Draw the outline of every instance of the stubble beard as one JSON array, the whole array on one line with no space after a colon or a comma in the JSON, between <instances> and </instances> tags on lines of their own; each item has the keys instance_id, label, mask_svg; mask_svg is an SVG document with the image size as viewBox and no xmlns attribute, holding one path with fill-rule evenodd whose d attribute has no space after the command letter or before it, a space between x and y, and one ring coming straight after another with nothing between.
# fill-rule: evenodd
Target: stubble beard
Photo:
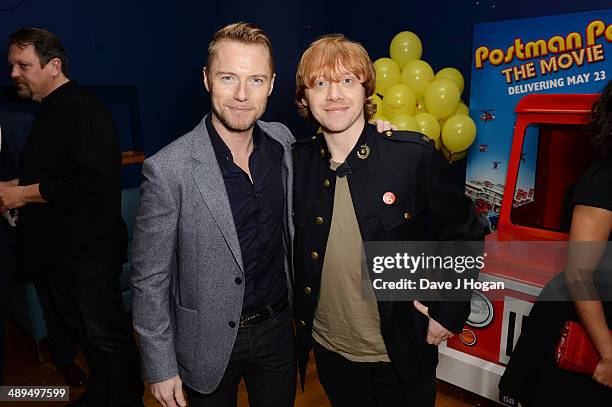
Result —
<instances>
[{"instance_id":1,"label":"stubble beard","mask_svg":"<svg viewBox=\"0 0 612 407\"><path fill-rule=\"evenodd\" d=\"M223 125L226 129L231 131L240 132L248 130L254 127L255 124L259 117L255 117L251 120L245 123L230 120L229 118L217 110L215 106L212 106L213 113L216 117Z\"/></svg>"},{"instance_id":2,"label":"stubble beard","mask_svg":"<svg viewBox=\"0 0 612 407\"><path fill-rule=\"evenodd\" d=\"M17 87L17 93L19 97L26 99L31 99L32 97L32 92L28 85L22 84L18 84Z\"/></svg>"}]
</instances>

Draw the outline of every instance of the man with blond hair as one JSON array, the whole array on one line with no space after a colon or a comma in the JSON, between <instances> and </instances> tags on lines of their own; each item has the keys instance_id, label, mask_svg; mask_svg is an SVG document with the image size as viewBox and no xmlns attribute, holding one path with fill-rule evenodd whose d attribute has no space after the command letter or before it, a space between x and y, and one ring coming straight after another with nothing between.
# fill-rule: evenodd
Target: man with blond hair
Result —
<instances>
[{"instance_id":1,"label":"man with blond hair","mask_svg":"<svg viewBox=\"0 0 612 407\"><path fill-rule=\"evenodd\" d=\"M367 283L362 287L362 248L365 241L464 240L482 240L482 231L470 201L454 187L447 164L436 150L433 141L419 133L391 131L380 134L367 122L376 112L371 99L375 88L375 75L371 61L363 46L340 35L330 35L315 41L303 54L296 77L296 101L301 116L314 120L322 129L322 134L296 143L294 148L295 222L294 260L295 270L295 309L298 363L303 382L309 353L313 346L319 378L333 406L433 406L435 401L435 368L437 360L437 345L461 330L470 311L469 302L441 302L425 305L419 302L377 302L371 286Z\"/></svg>"},{"instance_id":2,"label":"man with blond hair","mask_svg":"<svg viewBox=\"0 0 612 407\"><path fill-rule=\"evenodd\" d=\"M260 28L248 23L235 23L218 30L209 45L207 66L203 69L204 84L211 97L212 111L191 131L145 161L141 203L135 226L133 256L134 325L139 337L145 379L150 383L153 395L164 407L185 406L184 389L191 406L236 406L238 381L244 378L251 406L284 407L293 405L296 376L293 336L291 326L292 272L290 266L290 250L293 234L291 218L292 198L292 134L283 124L259 121L274 86L274 67L270 39Z\"/></svg>"}]
</instances>

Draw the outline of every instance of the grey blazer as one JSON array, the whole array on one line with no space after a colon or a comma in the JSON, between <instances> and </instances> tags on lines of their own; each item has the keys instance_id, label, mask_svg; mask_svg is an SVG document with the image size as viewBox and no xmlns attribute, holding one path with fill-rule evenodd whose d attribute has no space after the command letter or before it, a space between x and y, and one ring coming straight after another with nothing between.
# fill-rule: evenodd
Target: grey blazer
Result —
<instances>
[{"instance_id":1,"label":"grey blazer","mask_svg":"<svg viewBox=\"0 0 612 407\"><path fill-rule=\"evenodd\" d=\"M203 119L193 130L175 141L144 162L143 169L144 181L141 187L141 200L135 224L132 251L133 322L138 335L142 358L144 379L151 383L161 382L178 374L189 387L206 394L216 389L227 366L235 340L242 307L244 284L236 285L235 278L244 275L241 251L223 178ZM290 131L282 124L257 121L264 132L282 145L284 150L282 176L286 197L284 239L286 272L291 304L293 280L291 262L291 248L293 237L293 226L291 216L293 189L293 177L291 145L294 139Z\"/></svg>"}]
</instances>

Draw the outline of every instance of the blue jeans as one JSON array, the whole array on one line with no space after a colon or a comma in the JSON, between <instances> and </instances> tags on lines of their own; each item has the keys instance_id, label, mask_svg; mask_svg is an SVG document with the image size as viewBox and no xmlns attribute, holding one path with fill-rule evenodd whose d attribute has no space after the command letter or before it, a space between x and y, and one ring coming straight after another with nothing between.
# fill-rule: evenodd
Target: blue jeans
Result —
<instances>
[{"instance_id":1,"label":"blue jeans","mask_svg":"<svg viewBox=\"0 0 612 407\"><path fill-rule=\"evenodd\" d=\"M296 382L295 344L291 324L291 317L290 308L288 305L284 310L273 316L268 320L246 328L239 328L237 336L228 365L220 384L215 391L207 395L197 392L184 385L190 407L235 407L237 403L237 392L240 379L244 378L249 398L250 407L289 407L293 406L295 396Z\"/></svg>"}]
</instances>

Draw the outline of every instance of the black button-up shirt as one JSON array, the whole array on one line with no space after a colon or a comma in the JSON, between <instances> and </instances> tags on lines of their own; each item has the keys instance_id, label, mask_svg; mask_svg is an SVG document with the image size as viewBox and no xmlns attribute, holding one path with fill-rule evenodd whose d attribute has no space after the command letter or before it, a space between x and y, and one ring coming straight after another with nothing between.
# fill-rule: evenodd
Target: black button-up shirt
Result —
<instances>
[{"instance_id":1,"label":"black button-up shirt","mask_svg":"<svg viewBox=\"0 0 612 407\"><path fill-rule=\"evenodd\" d=\"M223 178L225 184L240 245L246 281L242 314L252 312L266 305L271 305L287 293L286 279L284 271L282 234L285 202L281 176L281 170L283 151L282 146L268 136L256 124L253 133L253 150L249 158L249 167L253 183L249 177L234 161L230 150L216 131L209 115L205 121Z\"/></svg>"}]
</instances>

